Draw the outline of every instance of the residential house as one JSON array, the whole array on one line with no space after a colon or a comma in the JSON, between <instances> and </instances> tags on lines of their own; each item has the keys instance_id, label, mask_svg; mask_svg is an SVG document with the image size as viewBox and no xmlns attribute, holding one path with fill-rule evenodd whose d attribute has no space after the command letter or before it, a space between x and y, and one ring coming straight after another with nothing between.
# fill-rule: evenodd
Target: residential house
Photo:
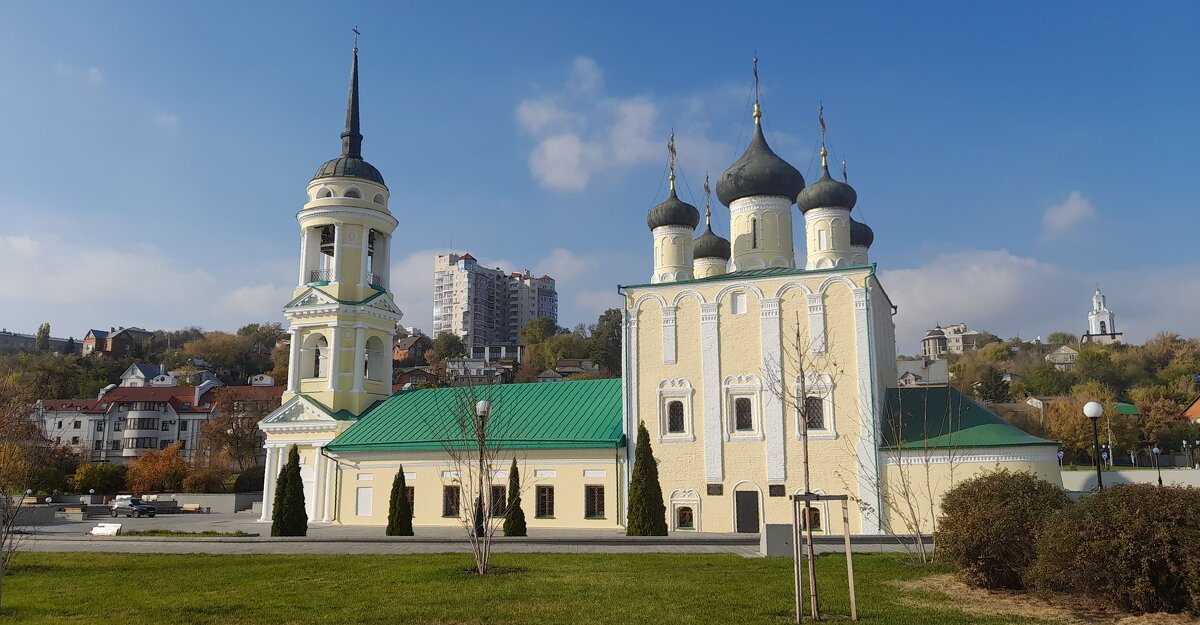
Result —
<instances>
[{"instance_id":1,"label":"residential house","mask_svg":"<svg viewBox=\"0 0 1200 625\"><path fill-rule=\"evenodd\" d=\"M948 362L943 359L901 360L897 360L898 381L899 387L945 386L949 384L949 375Z\"/></svg>"},{"instance_id":2,"label":"residential house","mask_svg":"<svg viewBox=\"0 0 1200 625\"><path fill-rule=\"evenodd\" d=\"M449 359L446 363L446 377L450 386L458 386L492 384L504 384L512 382L514 375L513 369L495 362L490 362L480 358Z\"/></svg>"},{"instance_id":3,"label":"residential house","mask_svg":"<svg viewBox=\"0 0 1200 625\"><path fill-rule=\"evenodd\" d=\"M1046 355L1045 360L1054 365L1055 368L1062 371L1068 371L1072 369L1079 354L1077 350L1067 345L1061 345Z\"/></svg>"},{"instance_id":4,"label":"residential house","mask_svg":"<svg viewBox=\"0 0 1200 625\"><path fill-rule=\"evenodd\" d=\"M394 344L393 351L393 360L398 361L404 361L410 359L418 359L423 357L425 352L432 347L432 341L427 337L423 335L416 335L401 339Z\"/></svg>"},{"instance_id":5,"label":"residential house","mask_svg":"<svg viewBox=\"0 0 1200 625\"><path fill-rule=\"evenodd\" d=\"M1192 423L1200 423L1200 396L1198 396L1185 408L1182 414Z\"/></svg>"},{"instance_id":6,"label":"residential house","mask_svg":"<svg viewBox=\"0 0 1200 625\"><path fill-rule=\"evenodd\" d=\"M36 335L11 332L0 328L0 352L15 351L34 351L36 343ZM81 350L79 344L72 338L65 339L53 337L48 337L47 351L59 353L77 353Z\"/></svg>"},{"instance_id":7,"label":"residential house","mask_svg":"<svg viewBox=\"0 0 1200 625\"><path fill-rule=\"evenodd\" d=\"M393 380L393 392L398 392L416 389L422 384L435 382L436 379L427 366L415 366L413 367L402 367L396 369Z\"/></svg>"},{"instance_id":8,"label":"residential house","mask_svg":"<svg viewBox=\"0 0 1200 625\"><path fill-rule=\"evenodd\" d=\"M144 329L135 327L123 328L110 327L109 331L91 329L84 338L83 345L83 355L96 353L121 356L130 354L138 347L153 336L153 333Z\"/></svg>"}]
</instances>

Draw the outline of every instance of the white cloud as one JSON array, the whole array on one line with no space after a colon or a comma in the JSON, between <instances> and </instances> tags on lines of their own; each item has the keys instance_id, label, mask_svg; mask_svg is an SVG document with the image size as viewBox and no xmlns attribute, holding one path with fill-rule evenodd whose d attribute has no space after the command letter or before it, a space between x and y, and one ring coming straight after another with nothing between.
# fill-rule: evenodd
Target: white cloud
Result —
<instances>
[{"instance_id":1,"label":"white cloud","mask_svg":"<svg viewBox=\"0 0 1200 625\"><path fill-rule=\"evenodd\" d=\"M57 61L55 68L56 74L62 77L79 82L86 85L93 86L101 86L104 82L104 77L102 72L99 68L95 67L77 70L61 61Z\"/></svg>"},{"instance_id":2,"label":"white cloud","mask_svg":"<svg viewBox=\"0 0 1200 625\"><path fill-rule=\"evenodd\" d=\"M643 95L620 97L604 94L602 71L592 58L580 57L574 60L570 74L564 84L554 92L524 99L515 108L515 118L520 130L536 142L529 156L530 172L543 188L561 191L582 191L598 175L632 167L661 162L666 158L665 143L671 128L660 125L660 110L665 105L680 112L671 122L676 127L681 167L703 168L714 172L727 164L730 146L707 138L705 99L694 95L660 100Z\"/></svg>"},{"instance_id":3,"label":"white cloud","mask_svg":"<svg viewBox=\"0 0 1200 625\"><path fill-rule=\"evenodd\" d=\"M966 250L940 256L918 267L882 271L880 278L898 312L895 318L898 348L901 353L919 353L919 339L936 323L966 322L969 327L992 332L1006 338L1014 336L1031 339L1061 330L1079 334L1085 330L1092 290L1099 283L1116 315L1118 330L1125 332L1126 341L1140 342L1165 329L1193 336L1200 336L1200 320L1193 313L1200 305L1200 267L1145 268L1085 275L1031 258L1016 256L1005 250Z\"/></svg>"},{"instance_id":4,"label":"white cloud","mask_svg":"<svg viewBox=\"0 0 1200 625\"><path fill-rule=\"evenodd\" d=\"M135 325L150 328L172 328L194 325L217 329L232 329L253 321L281 320L280 308L290 297L294 262L255 260L257 266L267 270L253 273L253 282L237 282L242 273L214 274L210 269L178 260L155 246L134 244L118 247L64 238L58 234L24 233L0 237L0 247L8 251L4 263L0 263L0 278L8 287L0 292L0 306L11 312L8 323L30 328L43 321L51 321L55 336L82 336L90 326Z\"/></svg>"},{"instance_id":5,"label":"white cloud","mask_svg":"<svg viewBox=\"0 0 1200 625\"><path fill-rule=\"evenodd\" d=\"M152 114L152 121L155 126L166 133L171 134L175 134L179 131L180 125L180 120L178 115L160 110L155 110Z\"/></svg>"},{"instance_id":6,"label":"white cloud","mask_svg":"<svg viewBox=\"0 0 1200 625\"><path fill-rule=\"evenodd\" d=\"M1096 210L1092 203L1079 192L1074 190L1064 202L1047 208L1043 216L1043 238L1048 239L1058 239L1070 233L1074 228L1096 216Z\"/></svg>"}]
</instances>

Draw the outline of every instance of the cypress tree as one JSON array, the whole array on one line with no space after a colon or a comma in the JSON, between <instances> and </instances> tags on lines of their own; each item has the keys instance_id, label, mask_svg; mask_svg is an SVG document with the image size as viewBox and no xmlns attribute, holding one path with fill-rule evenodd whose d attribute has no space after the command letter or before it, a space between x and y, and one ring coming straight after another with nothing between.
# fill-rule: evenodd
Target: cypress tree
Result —
<instances>
[{"instance_id":1,"label":"cypress tree","mask_svg":"<svg viewBox=\"0 0 1200 625\"><path fill-rule=\"evenodd\" d=\"M389 536L413 536L412 517L412 512L407 493L406 480L403 467L401 465L393 482L390 497L388 523L385 534Z\"/></svg>"},{"instance_id":2,"label":"cypress tree","mask_svg":"<svg viewBox=\"0 0 1200 625\"><path fill-rule=\"evenodd\" d=\"M516 459L514 458L509 473L509 478L505 519L502 528L505 536L527 536L527 532L525 516L521 507L520 486L520 479Z\"/></svg>"},{"instance_id":3,"label":"cypress tree","mask_svg":"<svg viewBox=\"0 0 1200 625\"><path fill-rule=\"evenodd\" d=\"M271 536L305 536L307 531L307 517L302 479L300 473L298 448L293 445L290 450L288 460L277 479L271 532Z\"/></svg>"},{"instance_id":4,"label":"cypress tree","mask_svg":"<svg viewBox=\"0 0 1200 625\"><path fill-rule=\"evenodd\" d=\"M657 465L652 453L649 435L644 423L639 423L633 472L630 485L627 536L664 536L668 534L662 491L658 476Z\"/></svg>"}]
</instances>

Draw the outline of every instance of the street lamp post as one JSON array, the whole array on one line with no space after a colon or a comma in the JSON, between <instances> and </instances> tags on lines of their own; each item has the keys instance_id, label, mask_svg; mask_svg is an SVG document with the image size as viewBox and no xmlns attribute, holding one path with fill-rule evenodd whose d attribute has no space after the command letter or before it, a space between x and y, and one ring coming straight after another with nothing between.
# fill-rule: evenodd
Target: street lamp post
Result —
<instances>
[{"instance_id":1,"label":"street lamp post","mask_svg":"<svg viewBox=\"0 0 1200 625\"><path fill-rule=\"evenodd\" d=\"M1190 468L1193 464L1193 457L1192 453L1191 446L1187 440L1182 440L1181 445L1183 453L1187 456L1188 460L1188 465Z\"/></svg>"},{"instance_id":2,"label":"street lamp post","mask_svg":"<svg viewBox=\"0 0 1200 625\"><path fill-rule=\"evenodd\" d=\"M474 503L474 533L477 538L484 538L486 530L484 520L484 507L483 496L485 485L485 478L490 468L486 466L485 456L486 426L491 407L491 402L487 400L476 401L475 409L479 422L476 429L476 442L479 455L478 484L477 496Z\"/></svg>"},{"instance_id":3,"label":"street lamp post","mask_svg":"<svg viewBox=\"0 0 1200 625\"><path fill-rule=\"evenodd\" d=\"M1155 467L1157 472L1158 480L1158 484L1161 488L1163 484L1161 473L1161 470L1159 462L1159 457L1161 450L1156 444L1151 450L1154 456L1155 463Z\"/></svg>"},{"instance_id":4,"label":"street lamp post","mask_svg":"<svg viewBox=\"0 0 1200 625\"><path fill-rule=\"evenodd\" d=\"M1100 448L1098 436L1098 419L1102 415L1103 409L1102 405L1096 402L1088 402L1083 409L1084 415L1091 420L1094 438L1094 454L1097 476L1097 485L1098 489L1102 490L1103 486L1101 465Z\"/></svg>"},{"instance_id":5,"label":"street lamp post","mask_svg":"<svg viewBox=\"0 0 1200 625\"><path fill-rule=\"evenodd\" d=\"M1060 468L1061 468L1063 464L1064 454L1065 456L1064 451L1060 449L1057 453L1058 461Z\"/></svg>"}]
</instances>

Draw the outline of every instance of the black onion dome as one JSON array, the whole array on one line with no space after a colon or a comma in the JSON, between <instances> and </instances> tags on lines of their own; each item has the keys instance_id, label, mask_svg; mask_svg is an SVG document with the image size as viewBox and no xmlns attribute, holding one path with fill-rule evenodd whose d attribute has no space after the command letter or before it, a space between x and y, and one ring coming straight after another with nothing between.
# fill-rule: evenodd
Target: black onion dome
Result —
<instances>
[{"instance_id":1,"label":"black onion dome","mask_svg":"<svg viewBox=\"0 0 1200 625\"><path fill-rule=\"evenodd\" d=\"M851 186L846 183L835 180L829 174L827 166L823 166L823 171L820 179L801 191L796 198L796 204L802 212L821 207L837 207L849 209L853 209L857 201L857 193Z\"/></svg>"},{"instance_id":2,"label":"black onion dome","mask_svg":"<svg viewBox=\"0 0 1200 625\"><path fill-rule=\"evenodd\" d=\"M693 259L710 258L715 258L728 261L731 256L731 242L713 233L711 225L707 225L704 233L699 237L694 240L693 251Z\"/></svg>"},{"instance_id":3,"label":"black onion dome","mask_svg":"<svg viewBox=\"0 0 1200 625\"><path fill-rule=\"evenodd\" d=\"M772 151L764 138L760 124L756 122L754 135L744 154L721 175L717 182L717 197L722 204L728 206L737 199L754 196L785 196L791 201L805 188L805 182L800 172Z\"/></svg>"},{"instance_id":4,"label":"black onion dome","mask_svg":"<svg viewBox=\"0 0 1200 625\"><path fill-rule=\"evenodd\" d=\"M857 246L870 247L873 243L874 237L873 230L868 226L851 218L850 221L850 246Z\"/></svg>"},{"instance_id":5,"label":"black onion dome","mask_svg":"<svg viewBox=\"0 0 1200 625\"><path fill-rule=\"evenodd\" d=\"M359 157L347 155L343 155L324 163L313 176L313 180L332 177L346 177L357 178L373 182L386 187L382 175L377 168Z\"/></svg>"},{"instance_id":6,"label":"black onion dome","mask_svg":"<svg viewBox=\"0 0 1200 625\"><path fill-rule=\"evenodd\" d=\"M651 208L647 215L647 225L652 230L661 226L686 226L694 230L698 224L700 218L697 208L679 199L672 188L667 200Z\"/></svg>"}]
</instances>

